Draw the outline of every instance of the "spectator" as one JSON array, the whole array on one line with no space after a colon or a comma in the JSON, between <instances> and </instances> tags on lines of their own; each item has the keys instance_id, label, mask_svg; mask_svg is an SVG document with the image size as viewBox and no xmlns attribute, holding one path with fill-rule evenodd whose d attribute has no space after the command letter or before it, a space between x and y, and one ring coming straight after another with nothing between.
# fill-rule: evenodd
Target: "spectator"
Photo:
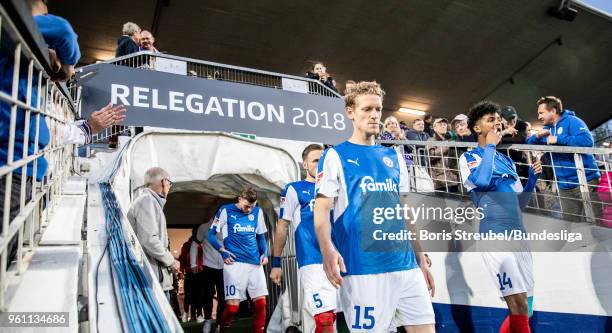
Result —
<instances>
[{"instance_id":1,"label":"spectator","mask_svg":"<svg viewBox=\"0 0 612 333\"><path fill-rule=\"evenodd\" d=\"M502 125L502 137L501 144L525 144L528 136L528 124L524 121L518 118L517 110L511 106L504 106L501 111ZM529 167L526 155L529 153L515 150L509 150L507 153L511 159L515 162L517 173L520 176L523 186L525 185L529 174Z\"/></svg>"},{"instance_id":2,"label":"spectator","mask_svg":"<svg viewBox=\"0 0 612 333\"><path fill-rule=\"evenodd\" d=\"M312 71L306 72L306 77L312 79L316 80L320 80L323 84L335 92L339 92L335 86L335 82L331 76L327 73L326 68L323 63L317 61L312 67Z\"/></svg>"},{"instance_id":3,"label":"spectator","mask_svg":"<svg viewBox=\"0 0 612 333\"><path fill-rule=\"evenodd\" d=\"M430 136L425 130L425 123L423 119L418 118L413 121L412 125L412 129L408 129L405 133L406 137L409 140L422 141L427 141L430 137Z\"/></svg>"},{"instance_id":4,"label":"spectator","mask_svg":"<svg viewBox=\"0 0 612 333\"><path fill-rule=\"evenodd\" d=\"M428 141L430 137L429 134L424 131L425 123L422 119L418 118L413 121L412 125L412 129L408 129L405 133L407 140L418 141ZM420 156L419 160L421 166L427 166L427 155L423 148L425 147L415 147L417 152L417 156Z\"/></svg>"},{"instance_id":5,"label":"spectator","mask_svg":"<svg viewBox=\"0 0 612 333\"><path fill-rule=\"evenodd\" d=\"M430 113L423 118L424 122L424 131L430 136L428 137L433 137L434 135L433 127L432 126L433 117Z\"/></svg>"},{"instance_id":6,"label":"spectator","mask_svg":"<svg viewBox=\"0 0 612 333\"><path fill-rule=\"evenodd\" d=\"M571 111L564 109L560 99L553 96L541 97L537 102L538 119L544 123L544 128L527 139L527 144L542 144L580 147L593 147L594 143L593 138L586 124ZM552 160L561 199L561 208L565 219L584 220L580 218L585 216L585 205L595 201L597 188L600 182L600 174L592 154L581 154L589 192L583 195L581 191L574 158L574 154L562 153L552 153ZM591 205L595 216L599 216L601 208L599 204Z\"/></svg>"},{"instance_id":7,"label":"spectator","mask_svg":"<svg viewBox=\"0 0 612 333\"><path fill-rule=\"evenodd\" d=\"M58 72L52 73L52 80L57 81L67 80L74 72L74 66L80 58L80 53L77 41L77 37L68 21L60 17L48 13L46 4L41 0L29 0L32 15L49 49L49 54L53 67ZM121 106L114 107L110 104L100 110L92 113L89 119L67 124L60 128L60 144L90 144L92 135L115 123L120 122L124 117L125 108ZM9 210L9 220L13 219L19 212L20 203L21 183L26 181L26 201L30 198L32 177L36 177L36 181L42 181L47 172L48 164L44 157L38 157L37 162L37 169L34 175L32 162L27 165L25 177L21 172L21 168L14 170L12 175L11 198ZM30 117L27 147L27 155L33 155L35 150L42 151L51 141L51 134L45 120L37 123L35 116ZM14 48L3 42L0 48L0 90L8 95L12 95L12 81L14 66ZM10 105L2 101L0 105L0 166L8 165L9 136L11 113ZM24 149L26 119L25 109L17 108L15 122L14 161L21 160ZM22 61L17 89L17 98L23 102L27 102L27 87L28 67ZM36 72L32 80L31 101L30 105L35 108L39 100L38 91L38 76ZM6 184L6 176L1 176L0 181L0 204L4 203ZM36 134L38 130L38 147L35 148ZM8 258L15 256L12 251ZM13 248L16 243L8 246Z\"/></svg>"},{"instance_id":8,"label":"spectator","mask_svg":"<svg viewBox=\"0 0 612 333\"><path fill-rule=\"evenodd\" d=\"M454 192L458 192L459 179L457 170L457 154L455 149L450 149L449 147L439 146L440 147L430 148L429 159L431 172L430 173L434 183L435 190L453 193ZM444 118L438 118L433 121L434 136L429 139L429 141L448 141L448 120Z\"/></svg>"},{"instance_id":9,"label":"spectator","mask_svg":"<svg viewBox=\"0 0 612 333\"><path fill-rule=\"evenodd\" d=\"M151 32L147 31L148 30L143 30L140 34L140 50L143 51L150 51L155 53L159 53L159 51L155 48L154 43L155 43L155 39Z\"/></svg>"},{"instance_id":10,"label":"spectator","mask_svg":"<svg viewBox=\"0 0 612 333\"><path fill-rule=\"evenodd\" d=\"M140 44L140 35L141 31L140 27L136 24L132 22L128 22L123 25L122 31L123 35L118 39L115 57L119 57L135 53L140 51L139 42Z\"/></svg>"},{"instance_id":11,"label":"spectator","mask_svg":"<svg viewBox=\"0 0 612 333\"><path fill-rule=\"evenodd\" d=\"M344 92L345 90L345 94L346 96L346 92L357 83L353 80L347 80L345 83L345 87Z\"/></svg>"},{"instance_id":12,"label":"spectator","mask_svg":"<svg viewBox=\"0 0 612 333\"><path fill-rule=\"evenodd\" d=\"M401 129L398 122L397 118L393 116L390 116L385 119L384 124L384 131L381 138L383 140L405 140L405 133ZM401 145L402 150L405 162L408 166L413 164L412 159L411 149L406 145Z\"/></svg>"},{"instance_id":13,"label":"spectator","mask_svg":"<svg viewBox=\"0 0 612 333\"><path fill-rule=\"evenodd\" d=\"M192 229L192 234L190 248L190 270L194 277L193 279L194 283L193 289L194 295L193 301L196 312L194 316L199 324L204 321L203 312L204 280L205 277L203 271L203 250L202 241L197 239L197 231L199 226L197 226Z\"/></svg>"},{"instance_id":14,"label":"spectator","mask_svg":"<svg viewBox=\"0 0 612 333\"><path fill-rule=\"evenodd\" d=\"M456 134L455 140L463 142L477 142L477 135L471 132L468 126L468 117L464 114L458 114L451 122L451 128Z\"/></svg>"},{"instance_id":15,"label":"spectator","mask_svg":"<svg viewBox=\"0 0 612 333\"><path fill-rule=\"evenodd\" d=\"M403 120L399 122L399 126L402 132L405 134L405 132L409 129L408 126L405 121L404 122Z\"/></svg>"},{"instance_id":16,"label":"spectator","mask_svg":"<svg viewBox=\"0 0 612 333\"><path fill-rule=\"evenodd\" d=\"M166 221L163 209L172 183L169 179L169 174L161 168L157 167L152 167L145 172L144 179L144 184L146 187L138 198L134 200L128 212L127 217L154 273L159 279L159 281L169 300L169 292L173 287L171 268L174 262L174 258L170 252L168 247L169 243Z\"/></svg>"},{"instance_id":17,"label":"spectator","mask_svg":"<svg viewBox=\"0 0 612 333\"><path fill-rule=\"evenodd\" d=\"M193 287L193 274L191 273L190 260L190 251L191 247L192 237L190 236L182 245L180 254L178 259L180 264L179 268L179 272L183 275L183 293L184 293L182 322L186 322L189 321L189 314L195 308L193 300L194 294L192 291Z\"/></svg>"},{"instance_id":18,"label":"spectator","mask_svg":"<svg viewBox=\"0 0 612 333\"><path fill-rule=\"evenodd\" d=\"M223 313L225 306L225 297L223 279L223 267L224 263L221 256L208 241L207 236L213 221L212 219L206 223L200 225L197 232L197 238L202 241L203 251L204 256L203 261L203 273L204 279L203 283L204 291L203 299L204 317L203 333L211 333L213 305L213 299L216 294L217 304L216 314L218 314L217 319ZM219 242L222 242L221 235L217 234Z\"/></svg>"}]
</instances>

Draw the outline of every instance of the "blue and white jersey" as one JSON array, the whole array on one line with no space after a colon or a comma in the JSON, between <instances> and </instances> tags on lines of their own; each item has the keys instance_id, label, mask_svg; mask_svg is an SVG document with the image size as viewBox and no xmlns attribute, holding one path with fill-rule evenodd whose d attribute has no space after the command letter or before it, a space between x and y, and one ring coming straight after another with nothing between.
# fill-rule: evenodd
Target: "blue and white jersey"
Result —
<instances>
[{"instance_id":1,"label":"blue and white jersey","mask_svg":"<svg viewBox=\"0 0 612 333\"><path fill-rule=\"evenodd\" d=\"M304 180L287 184L281 195L280 218L291 222L295 231L294 236L296 244L296 254L298 267L301 267L312 264L322 264L322 257L314 227L314 211L315 189L315 183Z\"/></svg>"},{"instance_id":2,"label":"blue and white jersey","mask_svg":"<svg viewBox=\"0 0 612 333\"><path fill-rule=\"evenodd\" d=\"M399 193L409 191L409 177L406 165L400 153L388 147L359 145L346 141L325 151L319 162L316 186L317 195L334 198L332 228L332 238L334 245L342 256L347 270L347 275L360 275L384 273L412 269L417 267L417 262L407 237L407 229L404 219L377 221L373 218L375 209L394 208L400 204Z\"/></svg>"},{"instance_id":3,"label":"blue and white jersey","mask_svg":"<svg viewBox=\"0 0 612 333\"><path fill-rule=\"evenodd\" d=\"M463 183L466 189L470 192L475 206L482 209L484 217L480 222L480 232L486 232L490 230L494 232L501 232L513 230L523 230L521 206L519 194L523 192L523 188L516 170L514 163L511 158L496 151L494 145L490 144L484 148L480 147L463 153L459 160L459 165ZM530 175L525 192L532 192L537 178Z\"/></svg>"},{"instance_id":4,"label":"blue and white jersey","mask_svg":"<svg viewBox=\"0 0 612 333\"><path fill-rule=\"evenodd\" d=\"M212 227L217 232L221 232L223 239L223 244L224 248L232 253L236 256L235 261L249 264L260 265L260 256L257 238L257 234L262 234L267 232L267 230L262 210L257 205L250 214L245 214L233 203L222 206L216 214Z\"/></svg>"}]
</instances>

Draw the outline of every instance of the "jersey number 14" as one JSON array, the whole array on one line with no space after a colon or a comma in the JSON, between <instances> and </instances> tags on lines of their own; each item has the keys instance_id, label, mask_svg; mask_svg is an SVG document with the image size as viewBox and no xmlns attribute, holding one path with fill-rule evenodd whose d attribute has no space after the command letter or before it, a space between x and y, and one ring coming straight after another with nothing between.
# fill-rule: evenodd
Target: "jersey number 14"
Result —
<instances>
[{"instance_id":1,"label":"jersey number 14","mask_svg":"<svg viewBox=\"0 0 612 333\"><path fill-rule=\"evenodd\" d=\"M497 276L501 291L505 290L505 286L507 286L510 288L512 288L512 282L510 278L506 276L506 272L504 272L503 275L497 274L496 274Z\"/></svg>"}]
</instances>

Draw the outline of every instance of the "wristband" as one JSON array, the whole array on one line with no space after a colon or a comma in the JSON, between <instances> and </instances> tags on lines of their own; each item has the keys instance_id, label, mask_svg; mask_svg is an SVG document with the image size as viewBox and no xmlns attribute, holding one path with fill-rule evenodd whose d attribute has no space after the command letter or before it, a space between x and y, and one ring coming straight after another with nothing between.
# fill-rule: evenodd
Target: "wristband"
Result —
<instances>
[{"instance_id":1,"label":"wristband","mask_svg":"<svg viewBox=\"0 0 612 333\"><path fill-rule=\"evenodd\" d=\"M281 264L282 258L280 257L272 257L272 263L271 261L272 268L281 268Z\"/></svg>"}]
</instances>

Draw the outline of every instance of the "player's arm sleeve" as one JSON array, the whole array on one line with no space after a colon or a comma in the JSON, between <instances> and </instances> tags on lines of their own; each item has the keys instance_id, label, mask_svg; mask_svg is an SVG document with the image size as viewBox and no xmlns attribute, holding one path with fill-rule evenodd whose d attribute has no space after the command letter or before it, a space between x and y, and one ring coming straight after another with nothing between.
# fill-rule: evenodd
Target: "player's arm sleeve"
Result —
<instances>
[{"instance_id":1,"label":"player's arm sleeve","mask_svg":"<svg viewBox=\"0 0 612 333\"><path fill-rule=\"evenodd\" d=\"M546 137L537 138L536 134L532 134L534 135L529 136L526 141L527 144L546 144Z\"/></svg>"},{"instance_id":2,"label":"player's arm sleeve","mask_svg":"<svg viewBox=\"0 0 612 333\"><path fill-rule=\"evenodd\" d=\"M316 195L322 195L326 197L333 198L337 197L338 195L340 183L339 179L340 171L342 167L339 156L332 147L324 152L318 164L317 178L315 188Z\"/></svg>"},{"instance_id":3,"label":"player's arm sleeve","mask_svg":"<svg viewBox=\"0 0 612 333\"><path fill-rule=\"evenodd\" d=\"M525 208L529 202L538 180L541 174L533 174L533 167L530 167L529 172L529 176L525 186L519 196L519 204L521 210ZM520 181L517 181L517 182L520 187Z\"/></svg>"},{"instance_id":4,"label":"player's arm sleeve","mask_svg":"<svg viewBox=\"0 0 612 333\"><path fill-rule=\"evenodd\" d=\"M289 184L286 187L283 194L281 194L281 205L280 214L279 218L288 221L292 221L296 210L299 206L299 202L297 198L297 193L294 187Z\"/></svg>"},{"instance_id":5,"label":"player's arm sleeve","mask_svg":"<svg viewBox=\"0 0 612 333\"><path fill-rule=\"evenodd\" d=\"M86 144L91 143L92 138L91 129L87 121L85 120L81 120L75 122L66 124L62 126L61 145L72 144Z\"/></svg>"},{"instance_id":6,"label":"player's arm sleeve","mask_svg":"<svg viewBox=\"0 0 612 333\"><path fill-rule=\"evenodd\" d=\"M493 168L495 153L495 146L491 144L487 144L485 147L484 153L480 164L473 168L467 178L471 184L477 187L484 187L488 186L492 178L493 172Z\"/></svg>"},{"instance_id":7,"label":"player's arm sleeve","mask_svg":"<svg viewBox=\"0 0 612 333\"><path fill-rule=\"evenodd\" d=\"M257 237L256 235L258 246L260 256L261 255L266 255L266 257L268 253L267 248L267 241L264 233L260 234L257 234Z\"/></svg>"},{"instance_id":8,"label":"player's arm sleeve","mask_svg":"<svg viewBox=\"0 0 612 333\"><path fill-rule=\"evenodd\" d=\"M207 237L208 242L218 251L222 248L222 244L219 241L216 235L227 222L227 212L225 208L221 208L216 215L212 225L209 230Z\"/></svg>"},{"instance_id":9,"label":"player's arm sleeve","mask_svg":"<svg viewBox=\"0 0 612 333\"><path fill-rule=\"evenodd\" d=\"M477 187L476 185L471 182L469 178L471 171L469 165L471 163L477 163L471 155L466 155L469 153L465 153L460 156L459 161L459 167L462 180L464 186L468 192L472 190ZM470 161L467 161L469 157Z\"/></svg>"},{"instance_id":10,"label":"player's arm sleeve","mask_svg":"<svg viewBox=\"0 0 612 333\"><path fill-rule=\"evenodd\" d=\"M580 147L593 147L594 141L592 135L589 130L587 126L581 119L577 118L573 118L570 123L569 127L567 129L569 134L565 136L557 136L557 144L562 145Z\"/></svg>"},{"instance_id":11,"label":"player's arm sleeve","mask_svg":"<svg viewBox=\"0 0 612 333\"><path fill-rule=\"evenodd\" d=\"M265 234L267 231L267 229L265 225L265 221L263 212L261 208L260 207L258 214L258 221L256 231L256 236L260 255L266 255L267 257L267 243L266 239Z\"/></svg>"},{"instance_id":12,"label":"player's arm sleeve","mask_svg":"<svg viewBox=\"0 0 612 333\"><path fill-rule=\"evenodd\" d=\"M406 193L410 192L410 178L406 164L403 156L400 151L396 151L400 171L399 184L399 192L402 193Z\"/></svg>"}]
</instances>

